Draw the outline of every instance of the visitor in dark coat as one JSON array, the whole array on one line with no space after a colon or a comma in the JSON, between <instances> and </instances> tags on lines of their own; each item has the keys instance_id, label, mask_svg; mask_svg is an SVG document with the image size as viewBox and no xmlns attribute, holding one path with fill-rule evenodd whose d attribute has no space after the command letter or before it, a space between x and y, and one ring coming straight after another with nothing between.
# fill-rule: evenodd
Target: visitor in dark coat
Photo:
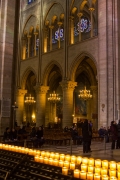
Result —
<instances>
[{"instance_id":1,"label":"visitor in dark coat","mask_svg":"<svg viewBox=\"0 0 120 180\"><path fill-rule=\"evenodd\" d=\"M37 144L37 148L39 145L41 147L44 143L45 141L43 137L43 127L42 129L41 125L37 131L36 135L37 139L36 143L37 142L36 146Z\"/></svg>"},{"instance_id":2,"label":"visitor in dark coat","mask_svg":"<svg viewBox=\"0 0 120 180\"><path fill-rule=\"evenodd\" d=\"M10 129L11 128L7 127L4 133L3 137L3 141L9 141L10 139Z\"/></svg>"},{"instance_id":3,"label":"visitor in dark coat","mask_svg":"<svg viewBox=\"0 0 120 180\"><path fill-rule=\"evenodd\" d=\"M118 139L117 128L116 122L114 121L111 122L111 127L110 127L112 138L112 142L111 149L115 149L116 140ZM117 149L117 146L116 147Z\"/></svg>"},{"instance_id":4,"label":"visitor in dark coat","mask_svg":"<svg viewBox=\"0 0 120 180\"><path fill-rule=\"evenodd\" d=\"M115 148L120 149L120 121L119 119L117 126L118 136L117 143L117 147Z\"/></svg>"},{"instance_id":5,"label":"visitor in dark coat","mask_svg":"<svg viewBox=\"0 0 120 180\"><path fill-rule=\"evenodd\" d=\"M90 124L89 124L87 119L86 119L83 124L82 126L82 130L83 142L83 153L88 153L90 150L90 144L92 133L91 128ZM90 132L91 130L91 133L88 132Z\"/></svg>"},{"instance_id":6,"label":"visitor in dark coat","mask_svg":"<svg viewBox=\"0 0 120 180\"><path fill-rule=\"evenodd\" d=\"M10 138L13 142L13 140L17 140L17 131L13 128L10 133Z\"/></svg>"}]
</instances>

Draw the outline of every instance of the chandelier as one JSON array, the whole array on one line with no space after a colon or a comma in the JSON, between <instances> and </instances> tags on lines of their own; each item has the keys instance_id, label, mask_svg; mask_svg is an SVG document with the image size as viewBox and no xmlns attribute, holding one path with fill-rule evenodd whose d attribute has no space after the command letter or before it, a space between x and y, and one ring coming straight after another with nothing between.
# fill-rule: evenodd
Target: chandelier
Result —
<instances>
[{"instance_id":1,"label":"chandelier","mask_svg":"<svg viewBox=\"0 0 120 180\"><path fill-rule=\"evenodd\" d=\"M49 98L48 96L48 101L52 103L56 103L60 101L60 97L59 99L58 94L54 93L56 92L54 90L52 94L51 93Z\"/></svg>"},{"instance_id":2,"label":"chandelier","mask_svg":"<svg viewBox=\"0 0 120 180\"><path fill-rule=\"evenodd\" d=\"M37 101L34 100L34 96L33 98L30 94L30 96L27 96L25 99L25 103L29 104L30 105L35 103Z\"/></svg>"},{"instance_id":3,"label":"chandelier","mask_svg":"<svg viewBox=\"0 0 120 180\"><path fill-rule=\"evenodd\" d=\"M80 90L80 94L78 95L79 97L80 98L86 101L87 100L91 99L92 97L91 93L90 95L90 90L87 90L86 87L86 85L84 90Z\"/></svg>"}]
</instances>

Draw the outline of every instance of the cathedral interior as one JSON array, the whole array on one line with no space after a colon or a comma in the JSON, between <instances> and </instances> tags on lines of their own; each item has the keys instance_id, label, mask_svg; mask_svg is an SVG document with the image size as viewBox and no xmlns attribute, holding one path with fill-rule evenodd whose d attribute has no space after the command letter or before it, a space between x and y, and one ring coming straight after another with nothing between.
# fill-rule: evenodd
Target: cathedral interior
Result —
<instances>
[{"instance_id":1,"label":"cathedral interior","mask_svg":"<svg viewBox=\"0 0 120 180\"><path fill-rule=\"evenodd\" d=\"M120 90L119 85L119 27L119 14L118 12L119 2L110 1L84 0L66 0L62 2L59 0L54 1L50 0L20 0L18 1L12 0L12 3L7 1L1 1L1 55L0 98L1 111L0 112L0 123L1 133L6 126L12 126L16 120L19 126L22 123L35 123L37 126L42 125L47 127L51 124L58 124L62 127L69 126L83 119L88 119L93 123L95 130L102 125L106 127L110 125L111 121L119 119L120 100L119 99Z\"/></svg>"}]
</instances>

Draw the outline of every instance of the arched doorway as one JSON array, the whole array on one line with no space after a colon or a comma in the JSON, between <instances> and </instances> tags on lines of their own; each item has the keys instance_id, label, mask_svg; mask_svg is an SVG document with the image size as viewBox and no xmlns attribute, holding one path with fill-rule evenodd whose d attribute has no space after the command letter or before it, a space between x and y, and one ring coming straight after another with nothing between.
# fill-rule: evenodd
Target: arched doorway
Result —
<instances>
[{"instance_id":1,"label":"arched doorway","mask_svg":"<svg viewBox=\"0 0 120 180\"><path fill-rule=\"evenodd\" d=\"M62 81L62 76L60 70L58 66L54 64L49 72L47 83L48 87L49 85L49 90L47 94L47 105L46 120L46 126L59 127L57 126L61 127L62 123L62 116L63 118L62 108L63 104L62 99L62 89L59 83ZM48 99L50 96L50 94L54 94L52 93L58 94L58 95L60 99L61 100L56 103L50 102Z\"/></svg>"},{"instance_id":2,"label":"arched doorway","mask_svg":"<svg viewBox=\"0 0 120 180\"><path fill-rule=\"evenodd\" d=\"M34 87L35 87L36 83L36 78L35 74L31 71L30 71L27 77L25 84L25 88L27 91L26 95L25 93L24 102L24 109L23 118L23 122L27 124L28 123L32 124L31 125L35 123L36 123L36 104L35 99L36 101L36 95Z\"/></svg>"},{"instance_id":3,"label":"arched doorway","mask_svg":"<svg viewBox=\"0 0 120 180\"><path fill-rule=\"evenodd\" d=\"M77 122L81 120L86 118L90 120L93 124L93 126L96 130L98 127L98 86L96 76L97 78L97 70L95 65L92 59L87 56L83 56L85 57L82 57L78 64L76 68L75 75L75 80L77 83L77 87L75 88L74 95L74 111L73 109L74 118L75 122ZM88 100L82 99L84 98L79 98L80 90L84 90L85 88L85 86L87 90L90 90L92 97L92 98Z\"/></svg>"}]
</instances>

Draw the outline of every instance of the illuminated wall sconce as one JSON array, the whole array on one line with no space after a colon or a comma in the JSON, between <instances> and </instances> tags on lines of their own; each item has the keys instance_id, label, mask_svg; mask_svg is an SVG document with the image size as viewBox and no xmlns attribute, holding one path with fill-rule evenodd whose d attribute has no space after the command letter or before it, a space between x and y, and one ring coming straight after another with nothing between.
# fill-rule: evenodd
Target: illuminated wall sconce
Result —
<instances>
[{"instance_id":1,"label":"illuminated wall sconce","mask_svg":"<svg viewBox=\"0 0 120 180\"><path fill-rule=\"evenodd\" d=\"M100 105L102 106L102 110L104 113L105 104Z\"/></svg>"}]
</instances>

